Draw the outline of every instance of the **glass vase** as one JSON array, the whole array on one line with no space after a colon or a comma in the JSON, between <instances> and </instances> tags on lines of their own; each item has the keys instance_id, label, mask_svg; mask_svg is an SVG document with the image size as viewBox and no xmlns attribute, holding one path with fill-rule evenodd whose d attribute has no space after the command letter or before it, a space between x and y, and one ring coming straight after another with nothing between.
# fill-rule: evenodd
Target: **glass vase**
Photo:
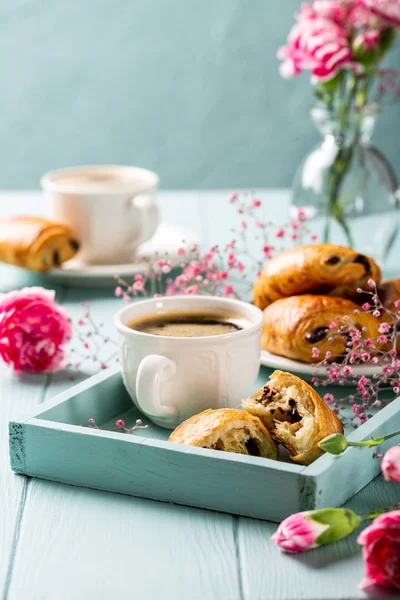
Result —
<instances>
[{"instance_id":1,"label":"glass vase","mask_svg":"<svg viewBox=\"0 0 400 600\"><path fill-rule=\"evenodd\" d=\"M338 110L329 109L324 106L316 106L311 109L311 117L323 137L322 142L307 155L297 172L293 182L291 212L292 218L301 208L310 222L310 228L318 235L318 240L352 247L358 251L369 254L382 265L390 252L399 231L398 211L399 203L398 183L392 168L382 153L369 143L379 111L378 105L368 105L343 114Z\"/></svg>"}]
</instances>

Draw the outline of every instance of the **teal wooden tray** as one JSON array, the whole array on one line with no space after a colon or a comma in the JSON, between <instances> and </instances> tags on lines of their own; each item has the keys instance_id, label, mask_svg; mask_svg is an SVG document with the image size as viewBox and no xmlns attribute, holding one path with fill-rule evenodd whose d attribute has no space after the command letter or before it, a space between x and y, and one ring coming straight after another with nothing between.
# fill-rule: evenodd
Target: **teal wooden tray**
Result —
<instances>
[{"instance_id":1,"label":"teal wooden tray","mask_svg":"<svg viewBox=\"0 0 400 600\"><path fill-rule=\"evenodd\" d=\"M45 405L33 417L9 423L11 468L17 473L65 483L220 511L278 522L293 512L343 504L380 472L380 460L374 457L377 449L350 447L344 454L337 457L325 455L307 467L287 462L227 453L168 443L168 432L154 425L135 434L125 434L114 431L116 419L122 418L129 427L139 418L146 419L133 405L123 385L119 368L97 375L61 394ZM385 434L400 428L400 397L347 437L355 441ZM84 425L93 417L102 430L90 429ZM394 441L389 441L378 448L383 453Z\"/></svg>"}]
</instances>

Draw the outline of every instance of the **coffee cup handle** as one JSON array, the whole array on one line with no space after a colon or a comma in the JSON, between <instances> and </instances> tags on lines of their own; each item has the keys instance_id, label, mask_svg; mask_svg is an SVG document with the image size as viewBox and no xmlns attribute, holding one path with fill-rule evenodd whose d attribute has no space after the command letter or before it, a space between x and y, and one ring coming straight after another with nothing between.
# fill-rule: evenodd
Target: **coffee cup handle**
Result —
<instances>
[{"instance_id":1,"label":"coffee cup handle","mask_svg":"<svg viewBox=\"0 0 400 600\"><path fill-rule=\"evenodd\" d=\"M161 355L149 355L142 360L138 369L136 383L136 396L140 409L146 414L151 417L162 417L173 420L176 419L178 411L174 406L166 406L161 403L161 389L163 384L173 378L176 372L176 366L175 362Z\"/></svg>"},{"instance_id":2,"label":"coffee cup handle","mask_svg":"<svg viewBox=\"0 0 400 600\"><path fill-rule=\"evenodd\" d=\"M138 194L132 198L132 204L135 209L135 221L137 218L138 211L140 215L140 224L137 242L139 244L148 240L155 232L159 224L159 212L155 200L155 192L149 191L149 192Z\"/></svg>"}]
</instances>

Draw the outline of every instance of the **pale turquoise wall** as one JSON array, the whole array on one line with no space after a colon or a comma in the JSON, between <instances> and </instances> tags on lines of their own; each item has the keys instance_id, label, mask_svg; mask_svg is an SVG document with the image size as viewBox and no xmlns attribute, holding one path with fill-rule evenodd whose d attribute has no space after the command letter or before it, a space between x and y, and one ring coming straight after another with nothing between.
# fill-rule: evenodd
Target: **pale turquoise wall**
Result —
<instances>
[{"instance_id":1,"label":"pale turquoise wall","mask_svg":"<svg viewBox=\"0 0 400 600\"><path fill-rule=\"evenodd\" d=\"M164 188L289 186L293 172L301 157L316 138L307 116L307 106L311 100L308 81L284 82L278 75L275 53L290 27L298 0L3 0L0 6L0 151L0 188L36 188L41 173L51 168L91 162L134 163L158 170ZM400 126L398 109L390 109L382 119L375 139L400 173Z\"/></svg>"}]
</instances>

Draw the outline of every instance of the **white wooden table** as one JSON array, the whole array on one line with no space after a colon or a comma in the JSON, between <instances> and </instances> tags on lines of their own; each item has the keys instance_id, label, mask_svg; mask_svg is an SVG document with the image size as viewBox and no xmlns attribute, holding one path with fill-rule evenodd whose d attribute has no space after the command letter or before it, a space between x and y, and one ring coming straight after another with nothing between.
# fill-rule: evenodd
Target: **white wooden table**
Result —
<instances>
[{"instance_id":1,"label":"white wooden table","mask_svg":"<svg viewBox=\"0 0 400 600\"><path fill-rule=\"evenodd\" d=\"M0 587L4 600L26 599L43 600L134 599L147 600L303 600L307 599L330 600L363 598L364 594L358 588L363 566L355 534L332 546L299 556L281 554L269 538L276 529L275 524L207 511L68 486L14 475L9 468L7 422L30 410L71 385L70 377L64 374L15 376L0 363ZM237 218L227 203L228 192L165 192L159 195L163 220L197 230L202 237L204 246L231 240L230 228ZM105 322L112 334L111 317L120 305L111 290L82 290L57 286L57 298L75 318L81 313L80 301L89 299L94 315ZM391 505L400 500L400 487L377 478L347 504L357 512L363 513L378 505ZM0 195L0 215L19 213L40 213L42 209L40 193L4 193ZM12 267L0 266L0 290L5 291L33 283L50 284ZM258 194L265 199L273 220L285 214L288 194L281 189ZM382 590L378 597L391 597Z\"/></svg>"}]
</instances>

